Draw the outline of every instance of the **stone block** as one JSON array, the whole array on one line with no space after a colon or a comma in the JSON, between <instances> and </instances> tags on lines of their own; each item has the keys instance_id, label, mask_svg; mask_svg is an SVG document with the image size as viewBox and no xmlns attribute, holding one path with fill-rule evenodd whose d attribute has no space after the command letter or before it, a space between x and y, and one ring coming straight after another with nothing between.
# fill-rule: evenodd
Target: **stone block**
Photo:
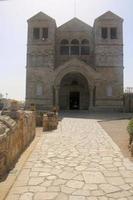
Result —
<instances>
[{"instance_id":1,"label":"stone block","mask_svg":"<svg viewBox=\"0 0 133 200\"><path fill-rule=\"evenodd\" d=\"M58 123L58 115L56 113L52 112L48 112L48 113L43 115L43 131L48 131L52 130L57 129Z\"/></svg>"}]
</instances>

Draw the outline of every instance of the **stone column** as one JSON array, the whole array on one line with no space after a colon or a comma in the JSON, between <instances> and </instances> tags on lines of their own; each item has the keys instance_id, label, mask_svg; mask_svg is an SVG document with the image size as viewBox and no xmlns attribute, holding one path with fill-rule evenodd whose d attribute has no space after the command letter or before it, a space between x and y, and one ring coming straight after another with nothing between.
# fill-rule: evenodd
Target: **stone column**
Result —
<instances>
[{"instance_id":1,"label":"stone column","mask_svg":"<svg viewBox=\"0 0 133 200\"><path fill-rule=\"evenodd\" d=\"M94 86L89 86L89 92L90 98L89 107L89 111L93 111L94 110L93 101L93 92Z\"/></svg>"},{"instance_id":2,"label":"stone column","mask_svg":"<svg viewBox=\"0 0 133 200\"><path fill-rule=\"evenodd\" d=\"M55 86L55 106L58 107L59 107L59 91L60 87L59 86Z\"/></svg>"}]
</instances>

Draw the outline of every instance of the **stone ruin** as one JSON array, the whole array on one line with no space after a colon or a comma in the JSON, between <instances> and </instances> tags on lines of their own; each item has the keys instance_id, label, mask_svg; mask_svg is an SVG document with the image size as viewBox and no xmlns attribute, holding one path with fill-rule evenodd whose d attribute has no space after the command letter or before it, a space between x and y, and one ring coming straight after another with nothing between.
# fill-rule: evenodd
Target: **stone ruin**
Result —
<instances>
[{"instance_id":1,"label":"stone ruin","mask_svg":"<svg viewBox=\"0 0 133 200\"><path fill-rule=\"evenodd\" d=\"M36 126L39 127L43 127L43 131L50 131L56 129L57 129L58 123L59 119L58 121L58 116L59 108L56 106L51 109L51 111L40 111L36 110L36 108L35 104L31 104L29 108L27 109L34 111L36 116Z\"/></svg>"},{"instance_id":2,"label":"stone ruin","mask_svg":"<svg viewBox=\"0 0 133 200\"><path fill-rule=\"evenodd\" d=\"M49 112L43 115L43 131L50 131L56 129L57 129L58 123L58 114L55 112Z\"/></svg>"},{"instance_id":3,"label":"stone ruin","mask_svg":"<svg viewBox=\"0 0 133 200\"><path fill-rule=\"evenodd\" d=\"M31 111L18 111L17 108L17 103L13 102L11 106L10 110L2 111L2 115L0 117L0 179L3 179L10 169L12 169L17 160L20 156L21 154L31 142L34 139L35 135L36 122L35 117L35 112Z\"/></svg>"}]
</instances>

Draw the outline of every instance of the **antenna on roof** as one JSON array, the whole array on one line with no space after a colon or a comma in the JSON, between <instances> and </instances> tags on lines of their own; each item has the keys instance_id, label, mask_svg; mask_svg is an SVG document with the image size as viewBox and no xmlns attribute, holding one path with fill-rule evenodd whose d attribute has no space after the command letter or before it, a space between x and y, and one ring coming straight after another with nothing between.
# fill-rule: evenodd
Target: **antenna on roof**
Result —
<instances>
[{"instance_id":1,"label":"antenna on roof","mask_svg":"<svg viewBox=\"0 0 133 200\"><path fill-rule=\"evenodd\" d=\"M77 12L76 14L77 10L77 0L74 0L74 17L76 17L76 16Z\"/></svg>"}]
</instances>

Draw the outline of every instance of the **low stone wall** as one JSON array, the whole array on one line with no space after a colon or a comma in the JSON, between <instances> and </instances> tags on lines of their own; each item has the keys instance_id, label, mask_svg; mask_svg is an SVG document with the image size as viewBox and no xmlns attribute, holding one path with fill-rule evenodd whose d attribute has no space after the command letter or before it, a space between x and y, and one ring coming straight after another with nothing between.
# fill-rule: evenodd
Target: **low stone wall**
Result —
<instances>
[{"instance_id":1,"label":"low stone wall","mask_svg":"<svg viewBox=\"0 0 133 200\"><path fill-rule=\"evenodd\" d=\"M35 124L36 124L35 120L35 116L34 112L28 111L18 111L18 118L16 121L5 115L1 116L0 117L0 178L4 176L13 166L20 155L28 145L33 139L35 135Z\"/></svg>"}]
</instances>

